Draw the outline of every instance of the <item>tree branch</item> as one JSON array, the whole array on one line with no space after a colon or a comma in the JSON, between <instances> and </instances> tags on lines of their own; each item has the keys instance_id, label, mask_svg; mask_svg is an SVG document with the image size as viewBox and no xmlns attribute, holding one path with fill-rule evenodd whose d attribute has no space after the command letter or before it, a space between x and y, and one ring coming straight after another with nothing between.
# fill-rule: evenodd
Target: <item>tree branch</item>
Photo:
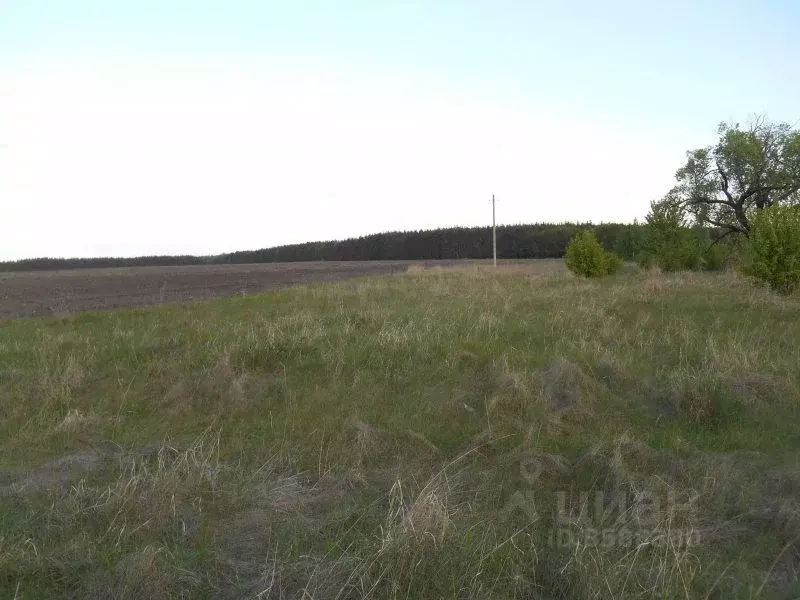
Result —
<instances>
[{"instance_id":1,"label":"tree branch","mask_svg":"<svg viewBox=\"0 0 800 600\"><path fill-rule=\"evenodd\" d=\"M717 227L734 232L742 233L748 236L748 230L744 226L735 224L725 223L716 220L709 217L705 218L708 223Z\"/></svg>"},{"instance_id":2,"label":"tree branch","mask_svg":"<svg viewBox=\"0 0 800 600\"><path fill-rule=\"evenodd\" d=\"M729 180L727 175L724 170L720 164L718 157L715 161L717 166L717 169L722 179L722 190L731 205L733 205L735 201L734 201L733 197L729 191Z\"/></svg>"},{"instance_id":3,"label":"tree branch","mask_svg":"<svg viewBox=\"0 0 800 600\"><path fill-rule=\"evenodd\" d=\"M726 231L709 245L706 251L710 250L713 247L729 235L735 233L743 233L733 229L729 229Z\"/></svg>"},{"instance_id":4,"label":"tree branch","mask_svg":"<svg viewBox=\"0 0 800 600\"><path fill-rule=\"evenodd\" d=\"M736 203L731 197L731 201L725 200L718 200L706 197L702 197L697 199L693 201L687 201L688 204L706 204L721 205L728 206L735 209Z\"/></svg>"}]
</instances>

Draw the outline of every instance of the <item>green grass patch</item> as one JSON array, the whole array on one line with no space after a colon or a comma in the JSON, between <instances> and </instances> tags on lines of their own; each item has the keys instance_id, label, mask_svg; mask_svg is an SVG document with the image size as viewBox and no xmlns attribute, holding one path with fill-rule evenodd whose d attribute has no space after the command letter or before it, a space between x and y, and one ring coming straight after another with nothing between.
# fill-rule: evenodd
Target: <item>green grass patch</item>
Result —
<instances>
[{"instance_id":1,"label":"green grass patch","mask_svg":"<svg viewBox=\"0 0 800 600\"><path fill-rule=\"evenodd\" d=\"M729 274L660 274L630 270L601 281L474 267L308 286L261 295L175 306L3 322L0 333L0 597L441 598L791 598L800 570L800 303L796 297L776 297Z\"/></svg>"}]
</instances>

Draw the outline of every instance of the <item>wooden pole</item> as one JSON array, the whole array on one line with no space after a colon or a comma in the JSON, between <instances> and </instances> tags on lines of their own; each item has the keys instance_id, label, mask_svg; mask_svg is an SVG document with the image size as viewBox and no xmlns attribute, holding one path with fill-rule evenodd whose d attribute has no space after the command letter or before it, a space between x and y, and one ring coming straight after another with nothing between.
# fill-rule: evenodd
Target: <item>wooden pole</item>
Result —
<instances>
[{"instance_id":1,"label":"wooden pole","mask_svg":"<svg viewBox=\"0 0 800 600\"><path fill-rule=\"evenodd\" d=\"M493 193L492 201L493 223L492 227L493 231L492 230L493 236L493 266L496 267L497 265L497 250L496 231L495 208L495 196Z\"/></svg>"}]
</instances>

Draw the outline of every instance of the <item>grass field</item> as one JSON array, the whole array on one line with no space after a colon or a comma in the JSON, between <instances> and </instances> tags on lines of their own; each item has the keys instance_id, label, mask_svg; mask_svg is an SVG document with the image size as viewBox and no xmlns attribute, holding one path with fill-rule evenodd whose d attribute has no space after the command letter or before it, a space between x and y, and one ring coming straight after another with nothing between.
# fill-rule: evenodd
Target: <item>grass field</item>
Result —
<instances>
[{"instance_id":1,"label":"grass field","mask_svg":"<svg viewBox=\"0 0 800 600\"><path fill-rule=\"evenodd\" d=\"M588 281L520 266L497 269L472 265L453 269L410 267L408 273L327 283L185 305L3 321L0 331L0 597L19 598L498 598L797 598L800 594L800 299L776 297L729 274L657 274L631 270L606 280Z\"/></svg>"},{"instance_id":2,"label":"grass field","mask_svg":"<svg viewBox=\"0 0 800 600\"><path fill-rule=\"evenodd\" d=\"M63 316L85 311L168 305L231 296L242 296L309 283L339 281L354 277L403 273L410 265L437 266L475 265L490 262L475 260L430 260L426 261L314 261L305 262L153 267L91 268L49 271L0 272L0 319L35 316ZM507 266L515 265L544 272L564 271L563 261L554 260L524 261L502 259L499 264Z\"/></svg>"}]
</instances>

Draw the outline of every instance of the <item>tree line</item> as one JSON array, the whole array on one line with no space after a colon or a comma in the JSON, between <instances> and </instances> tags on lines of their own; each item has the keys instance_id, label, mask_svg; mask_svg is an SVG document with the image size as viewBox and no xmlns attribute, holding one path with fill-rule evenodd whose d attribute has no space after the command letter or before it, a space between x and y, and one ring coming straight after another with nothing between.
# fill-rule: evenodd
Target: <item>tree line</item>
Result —
<instances>
[{"instance_id":1,"label":"tree line","mask_svg":"<svg viewBox=\"0 0 800 600\"><path fill-rule=\"evenodd\" d=\"M102 257L96 258L34 258L0 263L0 271L27 271L119 267L262 263L308 261L415 260L460 259L484 259L492 257L492 232L490 227L454 227L431 230L386 232L338 241L311 242L229 253L212 256L147 256L127 258ZM564 256L568 243L577 232L586 229L593 231L603 244L627 259L635 259L637 236L642 226L638 224L606 223L600 224L578 223L539 223L535 224L499 226L497 231L498 257L512 259L559 258Z\"/></svg>"},{"instance_id":2,"label":"tree line","mask_svg":"<svg viewBox=\"0 0 800 600\"><path fill-rule=\"evenodd\" d=\"M644 267L656 266L667 271L686 269L717 269L736 262L744 271L787 293L800 285L800 132L787 123L772 123L765 117L756 117L746 126L722 123L718 129L718 143L686 152L686 164L676 172L676 184L663 198L652 202L645 223L541 223L498 227L498 257L510 259L559 258L565 256L570 240L580 238L581 246L574 248L572 264L581 272L610 275L622 263L617 259L635 260ZM0 263L0 271L18 271L110 267L165 266L316 261L484 259L492 257L492 235L489 227L456 227L444 229L379 233L340 241L311 242L209 256L156 256L129 258L40 258ZM613 252L617 257L606 256L604 252Z\"/></svg>"},{"instance_id":3,"label":"tree line","mask_svg":"<svg viewBox=\"0 0 800 600\"><path fill-rule=\"evenodd\" d=\"M216 257L216 262L226 263L292 262L297 261L401 260L478 259L492 258L492 232L490 227L454 227L431 230L380 233L339 241L315 242L233 253ZM593 230L608 247L623 249L632 231L639 225L612 223L595 225L574 223L540 224L499 226L497 230L498 257L512 259L555 258L562 257L571 238L578 231L588 228Z\"/></svg>"},{"instance_id":4,"label":"tree line","mask_svg":"<svg viewBox=\"0 0 800 600\"><path fill-rule=\"evenodd\" d=\"M687 151L685 164L675 173L676 184L663 198L653 201L642 230L636 232L634 244L639 264L668 271L721 268L734 265L758 284L765 285L782 294L790 294L800 286L800 131L787 123L773 123L764 116L756 116L744 127L737 123L721 123L718 128L718 140L716 144ZM576 274L592 277L610 275L618 269L621 261L599 242L592 232L586 231L575 237L567 250L567 266Z\"/></svg>"}]
</instances>

